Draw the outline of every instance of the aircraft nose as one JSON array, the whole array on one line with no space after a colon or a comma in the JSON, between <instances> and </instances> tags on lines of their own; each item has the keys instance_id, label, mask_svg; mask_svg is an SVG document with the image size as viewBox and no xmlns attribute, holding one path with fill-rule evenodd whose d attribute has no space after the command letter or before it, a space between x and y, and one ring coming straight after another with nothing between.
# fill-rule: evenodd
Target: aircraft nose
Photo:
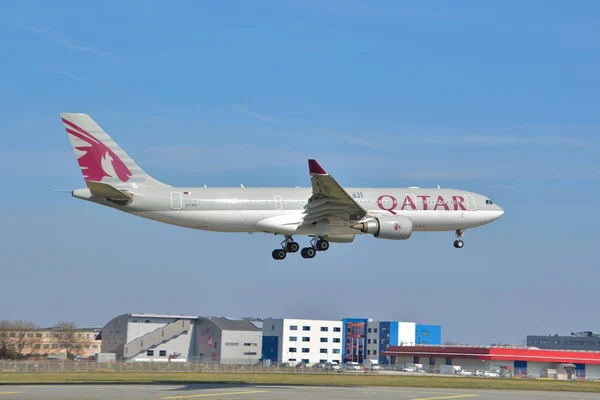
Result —
<instances>
[{"instance_id":1,"label":"aircraft nose","mask_svg":"<svg viewBox=\"0 0 600 400\"><path fill-rule=\"evenodd\" d=\"M504 211L501 207L497 206L497 215L495 219L497 219L503 216L504 212Z\"/></svg>"}]
</instances>

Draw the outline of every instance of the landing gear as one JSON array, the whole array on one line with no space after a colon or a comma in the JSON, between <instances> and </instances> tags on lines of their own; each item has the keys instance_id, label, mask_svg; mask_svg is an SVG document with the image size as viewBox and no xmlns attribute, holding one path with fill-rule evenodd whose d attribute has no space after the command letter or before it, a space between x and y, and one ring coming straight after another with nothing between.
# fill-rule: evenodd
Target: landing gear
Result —
<instances>
[{"instance_id":1,"label":"landing gear","mask_svg":"<svg viewBox=\"0 0 600 400\"><path fill-rule=\"evenodd\" d=\"M313 237L310 243L310 247L303 248L301 251L301 256L306 259L310 259L315 257L317 251L324 251L328 250L330 246L329 242L322 237ZM284 240L281 244L281 249L275 249L272 253L272 257L276 260L282 260L286 258L287 253L295 253L299 251L300 247L298 243L294 242L291 235L286 235Z\"/></svg>"},{"instance_id":2,"label":"landing gear","mask_svg":"<svg viewBox=\"0 0 600 400\"><path fill-rule=\"evenodd\" d=\"M306 259L310 259L315 257L316 254L316 250L312 247L305 247L307 248L303 248L301 252L301 256Z\"/></svg>"},{"instance_id":3,"label":"landing gear","mask_svg":"<svg viewBox=\"0 0 600 400\"><path fill-rule=\"evenodd\" d=\"M318 251L325 251L329 249L329 243L327 240L321 239L316 242L316 246L315 246Z\"/></svg>"},{"instance_id":4,"label":"landing gear","mask_svg":"<svg viewBox=\"0 0 600 400\"><path fill-rule=\"evenodd\" d=\"M276 260L282 260L286 258L287 253L296 253L299 249L299 244L296 242L294 242L291 235L286 235L284 240L281 244L281 249L275 249L272 253L272 257Z\"/></svg>"},{"instance_id":5,"label":"landing gear","mask_svg":"<svg viewBox=\"0 0 600 400\"><path fill-rule=\"evenodd\" d=\"M300 248L298 243L296 242L291 241L286 244L286 248L287 252L294 253L296 253Z\"/></svg>"},{"instance_id":6,"label":"landing gear","mask_svg":"<svg viewBox=\"0 0 600 400\"><path fill-rule=\"evenodd\" d=\"M458 230L456 230L456 238L457 238L454 242L454 247L457 248L463 248L464 244L464 243L461 239L464 234L464 230L460 229Z\"/></svg>"},{"instance_id":7,"label":"landing gear","mask_svg":"<svg viewBox=\"0 0 600 400\"><path fill-rule=\"evenodd\" d=\"M274 249L272 253L272 257L276 260L282 260L286 258L286 251L282 249Z\"/></svg>"}]
</instances>

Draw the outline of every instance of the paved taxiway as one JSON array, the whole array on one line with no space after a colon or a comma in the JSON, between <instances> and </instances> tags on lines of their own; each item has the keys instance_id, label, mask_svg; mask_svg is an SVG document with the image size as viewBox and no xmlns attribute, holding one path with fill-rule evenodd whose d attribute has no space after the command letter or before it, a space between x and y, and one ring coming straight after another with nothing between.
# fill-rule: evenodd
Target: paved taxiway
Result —
<instances>
[{"instance_id":1,"label":"paved taxiway","mask_svg":"<svg viewBox=\"0 0 600 400\"><path fill-rule=\"evenodd\" d=\"M600 393L590 393L545 392L453 389L411 388L376 387L316 387L294 386L208 385L193 384L187 385L128 385L113 384L109 385L0 385L0 400L21 399L51 400L66 399L106 400L117 399L181 400L190 399L252 400L301 400L305 399L326 400L392 399L397 400L459 400L463 399L482 400L575 400L600 399Z\"/></svg>"}]
</instances>

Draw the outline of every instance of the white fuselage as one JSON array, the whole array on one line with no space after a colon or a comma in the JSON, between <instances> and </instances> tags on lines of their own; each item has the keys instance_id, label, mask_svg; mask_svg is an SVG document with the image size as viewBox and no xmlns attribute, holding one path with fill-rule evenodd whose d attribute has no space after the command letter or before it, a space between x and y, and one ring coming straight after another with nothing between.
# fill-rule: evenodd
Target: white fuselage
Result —
<instances>
[{"instance_id":1,"label":"white fuselage","mask_svg":"<svg viewBox=\"0 0 600 400\"><path fill-rule=\"evenodd\" d=\"M262 232L278 234L314 234L314 226L303 222L312 192L310 188L207 188L147 187L127 190L133 194L133 201L126 205L119 205L105 199L92 196L87 188L75 190L72 196L113 207L138 216L166 223L200 230L230 232ZM414 231L439 231L462 230L487 224L501 217L504 211L484 196L475 193L450 189L390 188L350 188L346 190L358 204L368 212L368 217L400 215L411 218ZM360 234L346 218L330 218L327 234L334 235Z\"/></svg>"}]
</instances>

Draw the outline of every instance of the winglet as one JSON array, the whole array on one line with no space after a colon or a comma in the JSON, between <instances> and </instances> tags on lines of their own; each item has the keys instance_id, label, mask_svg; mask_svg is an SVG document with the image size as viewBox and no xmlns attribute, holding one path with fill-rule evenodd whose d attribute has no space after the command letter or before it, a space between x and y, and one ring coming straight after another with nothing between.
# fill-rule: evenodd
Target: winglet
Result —
<instances>
[{"instance_id":1,"label":"winglet","mask_svg":"<svg viewBox=\"0 0 600 400\"><path fill-rule=\"evenodd\" d=\"M312 176L314 174L319 175L327 175L326 171L319 165L317 161L313 159L309 159L308 162L309 167L309 171Z\"/></svg>"}]
</instances>

